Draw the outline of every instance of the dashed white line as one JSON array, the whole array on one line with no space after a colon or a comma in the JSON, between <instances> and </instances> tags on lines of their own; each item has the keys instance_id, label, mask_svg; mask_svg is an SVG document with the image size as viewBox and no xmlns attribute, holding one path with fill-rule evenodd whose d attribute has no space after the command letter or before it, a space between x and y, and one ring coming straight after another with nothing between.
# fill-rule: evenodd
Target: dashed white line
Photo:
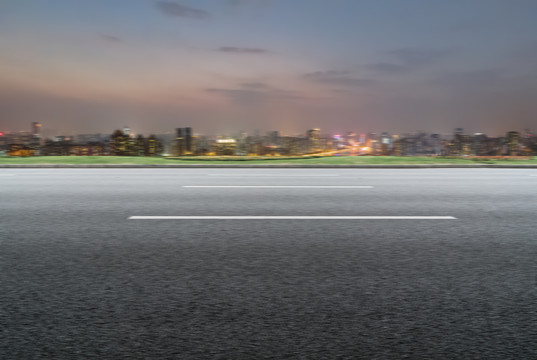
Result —
<instances>
[{"instance_id":1,"label":"dashed white line","mask_svg":"<svg viewBox=\"0 0 537 360\"><path fill-rule=\"evenodd\" d=\"M274 177L334 177L341 176L338 174L207 174L207 176L227 176L242 177L246 176L257 177L261 176Z\"/></svg>"},{"instance_id":2,"label":"dashed white line","mask_svg":"<svg viewBox=\"0 0 537 360\"><path fill-rule=\"evenodd\" d=\"M182 186L185 188L324 188L345 189L358 188L360 189L373 188L373 186L368 186L364 185L358 186L327 186L321 185L305 186L301 185L299 186L277 185L218 185L192 185L190 186Z\"/></svg>"},{"instance_id":3,"label":"dashed white line","mask_svg":"<svg viewBox=\"0 0 537 360\"><path fill-rule=\"evenodd\" d=\"M451 216L130 216L128 220L454 220L458 218Z\"/></svg>"}]
</instances>

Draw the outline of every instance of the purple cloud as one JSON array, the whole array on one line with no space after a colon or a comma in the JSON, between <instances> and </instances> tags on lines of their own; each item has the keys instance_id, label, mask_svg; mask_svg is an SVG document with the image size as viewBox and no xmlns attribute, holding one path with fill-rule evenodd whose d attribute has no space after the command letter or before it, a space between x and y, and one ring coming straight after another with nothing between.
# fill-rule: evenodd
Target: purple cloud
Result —
<instances>
[{"instance_id":1,"label":"purple cloud","mask_svg":"<svg viewBox=\"0 0 537 360\"><path fill-rule=\"evenodd\" d=\"M353 77L351 71L341 70L330 70L326 71L321 71L304 74L301 76L305 79L319 83L331 85L353 87L357 87L370 86L374 84L374 80L362 78Z\"/></svg>"},{"instance_id":2,"label":"purple cloud","mask_svg":"<svg viewBox=\"0 0 537 360\"><path fill-rule=\"evenodd\" d=\"M226 47L221 47L216 51L229 53L244 54L265 54L270 53L270 51L265 49L257 48L248 48L238 47L224 46Z\"/></svg>"},{"instance_id":3,"label":"purple cloud","mask_svg":"<svg viewBox=\"0 0 537 360\"><path fill-rule=\"evenodd\" d=\"M105 34L99 34L99 37L103 40L110 42L118 43L123 41L122 39L116 36Z\"/></svg>"},{"instance_id":4,"label":"purple cloud","mask_svg":"<svg viewBox=\"0 0 537 360\"><path fill-rule=\"evenodd\" d=\"M411 71L410 67L395 64L382 62L377 62L379 63L374 63L365 65L365 69L373 71L381 74L392 75L397 75L405 73Z\"/></svg>"},{"instance_id":5,"label":"purple cloud","mask_svg":"<svg viewBox=\"0 0 537 360\"><path fill-rule=\"evenodd\" d=\"M421 48L400 48L388 51L387 53L397 58L400 62L409 67L423 66L431 64L441 60L448 56L452 54L452 50L444 50Z\"/></svg>"},{"instance_id":6,"label":"purple cloud","mask_svg":"<svg viewBox=\"0 0 537 360\"><path fill-rule=\"evenodd\" d=\"M163 13L170 16L179 17L193 18L198 19L203 19L208 17L209 13L203 10L198 9L185 6L180 4L176 2L168 1L158 1L154 6Z\"/></svg>"},{"instance_id":7,"label":"purple cloud","mask_svg":"<svg viewBox=\"0 0 537 360\"><path fill-rule=\"evenodd\" d=\"M266 84L261 82L249 82L247 83L241 83L240 86L245 89L258 90L264 89L268 89L269 87L270 86Z\"/></svg>"}]
</instances>

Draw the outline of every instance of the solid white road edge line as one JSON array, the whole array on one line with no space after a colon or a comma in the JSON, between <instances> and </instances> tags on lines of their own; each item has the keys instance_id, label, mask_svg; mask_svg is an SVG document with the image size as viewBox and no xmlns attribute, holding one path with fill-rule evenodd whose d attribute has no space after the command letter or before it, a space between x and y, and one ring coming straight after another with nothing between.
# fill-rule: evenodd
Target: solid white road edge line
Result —
<instances>
[{"instance_id":1,"label":"solid white road edge line","mask_svg":"<svg viewBox=\"0 0 537 360\"><path fill-rule=\"evenodd\" d=\"M453 220L458 218L451 216L131 216L127 219L134 220Z\"/></svg>"},{"instance_id":2,"label":"solid white road edge line","mask_svg":"<svg viewBox=\"0 0 537 360\"><path fill-rule=\"evenodd\" d=\"M190 186L181 186L187 188L337 188L345 189L354 188L359 188L363 189L368 188L373 188L373 186L326 186L322 185L306 186L290 186L284 185L280 186L276 185L232 185L228 186L212 185L205 186L201 185L199 186L194 185Z\"/></svg>"},{"instance_id":3,"label":"solid white road edge line","mask_svg":"<svg viewBox=\"0 0 537 360\"><path fill-rule=\"evenodd\" d=\"M257 176L280 177L334 177L341 176L338 174L297 174L293 175L289 174L241 174L237 173L239 174L207 174L207 176L233 176L237 177L250 176L256 177Z\"/></svg>"}]
</instances>

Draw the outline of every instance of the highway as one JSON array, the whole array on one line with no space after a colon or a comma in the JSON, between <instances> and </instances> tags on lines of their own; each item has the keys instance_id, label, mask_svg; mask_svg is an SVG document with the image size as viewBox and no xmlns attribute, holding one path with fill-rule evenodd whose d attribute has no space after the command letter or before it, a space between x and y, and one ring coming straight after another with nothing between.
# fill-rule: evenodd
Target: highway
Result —
<instances>
[{"instance_id":1,"label":"highway","mask_svg":"<svg viewBox=\"0 0 537 360\"><path fill-rule=\"evenodd\" d=\"M207 169L0 169L0 358L5 359L284 359L536 359L537 351L537 169Z\"/></svg>"}]
</instances>

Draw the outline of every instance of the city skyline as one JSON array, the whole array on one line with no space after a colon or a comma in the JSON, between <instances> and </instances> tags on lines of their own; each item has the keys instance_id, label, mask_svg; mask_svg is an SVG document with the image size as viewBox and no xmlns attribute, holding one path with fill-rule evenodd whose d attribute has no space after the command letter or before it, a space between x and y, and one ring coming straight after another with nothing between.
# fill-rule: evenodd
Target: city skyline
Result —
<instances>
[{"instance_id":1,"label":"city skyline","mask_svg":"<svg viewBox=\"0 0 537 360\"><path fill-rule=\"evenodd\" d=\"M534 128L528 128L521 129L511 128L502 133L491 133L483 129L476 131L467 131L467 129L461 127L453 128L446 132L430 131L426 131L419 129L410 130L396 133L391 129L383 129L379 131L357 131L354 129L345 129L337 133L327 131L324 129L312 127L307 127L295 132L284 132L280 129L272 128L268 130L264 130L256 129L252 131L239 130L223 132L218 132L210 131L206 132L200 131L192 132L192 135L201 136L205 136L211 138L253 136L257 137L275 133L282 136L296 136L294 137L307 136L308 131L317 130L323 136L328 138L348 136L350 134L354 134L351 136L367 136L385 134L392 136L410 136L422 133L448 137L458 132L468 135L494 137L500 137L511 131L528 134L529 137L534 137ZM86 136L97 135L106 137L115 131L127 131L131 136L144 135L157 135L162 136L175 134L177 130L177 126L160 132L149 129L144 132L132 128L128 125L115 127L110 131L102 129L96 129L91 132L54 133L40 122L32 122L31 124L27 124L26 128L21 130L0 129L0 136L19 135L30 135L38 133L41 140L42 139L58 137L68 137L72 138L80 136Z\"/></svg>"},{"instance_id":2,"label":"city skyline","mask_svg":"<svg viewBox=\"0 0 537 360\"><path fill-rule=\"evenodd\" d=\"M0 130L21 131L34 121L42 122L51 134L109 133L126 125L143 134L170 132L179 124L195 128L201 133L222 133L279 130L283 133L298 134L309 128L320 128L331 134L349 131L405 133L419 131L449 134L457 127L465 128L468 133L481 132L496 136L513 129L533 128L537 117L537 77L536 2L524 0L506 1L465 1L433 2L421 0L400 1L302 1L290 2L273 0L195 1L76 1L54 0L40 2L7 0L0 4L0 45L3 49L0 65Z\"/></svg>"},{"instance_id":3,"label":"city skyline","mask_svg":"<svg viewBox=\"0 0 537 360\"><path fill-rule=\"evenodd\" d=\"M523 133L512 130L499 137L491 137L484 133L467 134L463 128L455 128L451 137L436 133L416 132L404 134L383 133L365 133L347 132L340 134L325 134L318 128L310 129L301 134L293 136L275 131L269 131L264 134L257 132L253 135L243 131L239 133L211 135L194 132L191 127L179 127L172 133L145 136L132 131L129 127L114 130L112 134L93 133L70 136L59 135L44 138L41 132L42 124L38 122L33 122L31 132L0 133L0 154L7 154L11 156L103 156L107 155L120 156L264 156L343 156L370 155L399 156L498 156L531 156L537 154L537 139L530 129L525 129Z\"/></svg>"}]
</instances>

